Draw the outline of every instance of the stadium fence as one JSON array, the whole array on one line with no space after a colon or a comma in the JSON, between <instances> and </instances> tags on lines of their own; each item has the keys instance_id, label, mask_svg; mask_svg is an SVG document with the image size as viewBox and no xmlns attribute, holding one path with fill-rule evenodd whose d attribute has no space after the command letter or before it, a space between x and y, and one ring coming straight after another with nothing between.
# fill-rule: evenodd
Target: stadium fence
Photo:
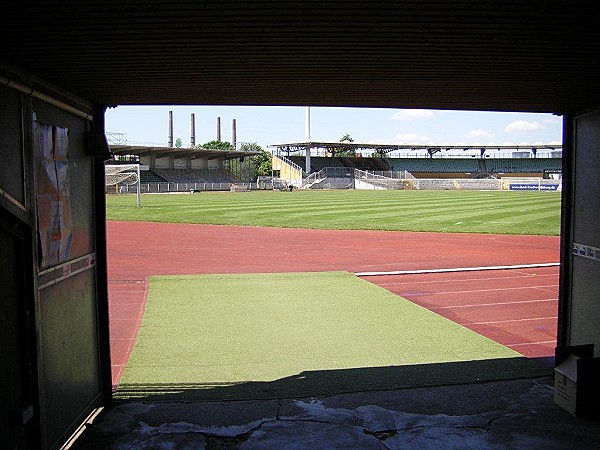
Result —
<instances>
[{"instance_id":1,"label":"stadium fence","mask_svg":"<svg viewBox=\"0 0 600 450\"><path fill-rule=\"evenodd\" d=\"M500 179L490 178L481 179L421 178L417 179L408 171L365 171L341 167L330 167L314 173L303 179L300 186L297 180L285 180L274 177L263 177L264 179L251 183L202 183L198 182L188 183L161 182L139 183L138 175L121 182L115 182L117 178L107 173L106 193L112 194L197 192L208 191L239 191L280 189L286 186L292 185L306 189L371 189L408 190L412 189L427 190L525 190L556 191L561 189L560 180L531 177L526 178L504 177Z\"/></svg>"},{"instance_id":2,"label":"stadium fence","mask_svg":"<svg viewBox=\"0 0 600 450\"><path fill-rule=\"evenodd\" d=\"M439 179L417 179L413 180L414 184L414 189L425 190L499 190L499 179Z\"/></svg>"},{"instance_id":3,"label":"stadium fence","mask_svg":"<svg viewBox=\"0 0 600 450\"><path fill-rule=\"evenodd\" d=\"M230 191L232 184L235 184L241 190L243 185L245 190L255 190L257 188L255 183L201 183L202 182L188 183L160 182L154 182L150 183L141 183L140 186L141 193L166 193L189 192L214 191ZM119 192L110 191L106 193L127 194L136 192L133 186L125 186L125 189L120 189Z\"/></svg>"},{"instance_id":4,"label":"stadium fence","mask_svg":"<svg viewBox=\"0 0 600 450\"><path fill-rule=\"evenodd\" d=\"M303 179L302 186L305 189L342 188L359 189L379 189L402 190L412 189L427 190L530 190L553 191L560 190L560 180L544 179L536 177L524 178L507 177L502 179L490 178L417 178L407 171L366 171L341 167L330 167L314 173Z\"/></svg>"}]
</instances>

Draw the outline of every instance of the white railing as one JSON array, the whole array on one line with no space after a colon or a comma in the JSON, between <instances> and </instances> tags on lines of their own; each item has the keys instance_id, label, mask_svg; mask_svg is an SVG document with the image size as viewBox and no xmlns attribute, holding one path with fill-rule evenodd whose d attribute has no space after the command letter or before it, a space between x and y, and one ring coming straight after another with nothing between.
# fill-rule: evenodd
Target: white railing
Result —
<instances>
[{"instance_id":1,"label":"white railing","mask_svg":"<svg viewBox=\"0 0 600 450\"><path fill-rule=\"evenodd\" d=\"M303 174L307 172L299 165L295 163L288 158L282 155L274 155L274 156L290 166L291 167L296 170Z\"/></svg>"},{"instance_id":2,"label":"white railing","mask_svg":"<svg viewBox=\"0 0 600 450\"><path fill-rule=\"evenodd\" d=\"M356 169L350 172L350 176L328 176L325 169L302 180L302 188L325 189L395 189L448 190L540 190L554 191L561 190L561 180L550 180L534 178L508 179L429 179L423 178L417 179L407 172L405 177L388 177ZM140 183L140 193L162 193L220 191L230 191L233 183ZM269 190L276 188L275 183L258 183L234 183L238 190ZM129 194L137 193L137 185L128 185L113 189L110 187L106 189L106 194ZM295 180L287 181L277 179L277 187L291 185Z\"/></svg>"},{"instance_id":3,"label":"white railing","mask_svg":"<svg viewBox=\"0 0 600 450\"><path fill-rule=\"evenodd\" d=\"M399 189L404 189L407 184L406 180L415 180L415 177L407 171L366 171L344 167L327 167L306 177L302 181L302 188L306 189L313 188L323 188L326 184L332 188L340 186L347 188L351 185L358 189L372 188ZM414 186L413 181L409 185Z\"/></svg>"},{"instance_id":4,"label":"white railing","mask_svg":"<svg viewBox=\"0 0 600 450\"><path fill-rule=\"evenodd\" d=\"M399 190L405 188L405 177L401 178L395 178L378 174L370 171L366 171L355 169L354 171L355 189L384 189Z\"/></svg>"},{"instance_id":5,"label":"white railing","mask_svg":"<svg viewBox=\"0 0 600 450\"><path fill-rule=\"evenodd\" d=\"M199 182L191 183L155 182L151 183L140 183L140 189L141 193L165 193L188 192L219 191L230 191L232 184L239 188L244 187L244 190L257 190L272 189L271 184L267 187L259 185L256 183L213 183L209 182L203 183ZM121 186L118 191L107 189L107 193L113 194L117 193L119 194L136 193L136 186Z\"/></svg>"}]
</instances>

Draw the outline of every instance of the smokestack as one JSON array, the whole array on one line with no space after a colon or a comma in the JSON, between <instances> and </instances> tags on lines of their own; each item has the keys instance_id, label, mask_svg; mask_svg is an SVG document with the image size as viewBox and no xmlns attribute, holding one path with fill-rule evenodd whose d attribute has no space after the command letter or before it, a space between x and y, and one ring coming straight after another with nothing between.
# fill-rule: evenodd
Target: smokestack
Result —
<instances>
[{"instance_id":1,"label":"smokestack","mask_svg":"<svg viewBox=\"0 0 600 450\"><path fill-rule=\"evenodd\" d=\"M168 147L173 147L173 111L169 111L169 121L168 140Z\"/></svg>"},{"instance_id":2,"label":"smokestack","mask_svg":"<svg viewBox=\"0 0 600 450\"><path fill-rule=\"evenodd\" d=\"M232 119L232 144L235 149L236 147L236 119Z\"/></svg>"},{"instance_id":3,"label":"smokestack","mask_svg":"<svg viewBox=\"0 0 600 450\"><path fill-rule=\"evenodd\" d=\"M221 142L221 118L219 117L217 117L217 134L216 138L217 142Z\"/></svg>"},{"instance_id":4,"label":"smokestack","mask_svg":"<svg viewBox=\"0 0 600 450\"><path fill-rule=\"evenodd\" d=\"M194 147L195 145L195 114L193 113L191 113L191 124L190 141L191 147Z\"/></svg>"}]
</instances>

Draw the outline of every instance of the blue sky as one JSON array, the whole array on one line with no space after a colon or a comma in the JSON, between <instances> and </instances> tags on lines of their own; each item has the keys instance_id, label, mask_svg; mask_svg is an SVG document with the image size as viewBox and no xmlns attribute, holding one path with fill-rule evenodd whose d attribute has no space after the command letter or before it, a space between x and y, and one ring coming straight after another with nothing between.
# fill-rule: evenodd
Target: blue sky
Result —
<instances>
[{"instance_id":1,"label":"blue sky","mask_svg":"<svg viewBox=\"0 0 600 450\"><path fill-rule=\"evenodd\" d=\"M343 135L348 134L357 142L366 143L425 144L537 144L562 143L562 117L547 114L513 113L361 108L338 108L310 107L311 141L339 141ZM305 140L305 107L209 106L120 106L106 111L106 131L110 133L125 133L129 144L166 145L168 140L168 123L169 111L173 111L174 127L174 139L181 138L184 147L190 144L190 115L194 112L196 127L196 145L216 139L217 117L221 118L221 140L232 141L232 119L236 119L237 142L256 142L265 149L272 144Z\"/></svg>"}]
</instances>

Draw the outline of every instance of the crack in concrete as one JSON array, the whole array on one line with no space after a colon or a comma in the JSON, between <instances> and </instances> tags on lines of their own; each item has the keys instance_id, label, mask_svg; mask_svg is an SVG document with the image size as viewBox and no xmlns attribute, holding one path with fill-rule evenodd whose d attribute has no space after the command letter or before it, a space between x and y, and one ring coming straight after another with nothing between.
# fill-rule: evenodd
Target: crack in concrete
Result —
<instances>
[{"instance_id":1,"label":"crack in concrete","mask_svg":"<svg viewBox=\"0 0 600 450\"><path fill-rule=\"evenodd\" d=\"M395 436L398 435L399 430L395 429L385 430L371 431L367 429L363 429L363 433L373 436L381 441L385 441L385 440Z\"/></svg>"},{"instance_id":2,"label":"crack in concrete","mask_svg":"<svg viewBox=\"0 0 600 450\"><path fill-rule=\"evenodd\" d=\"M262 421L255 426L250 428L246 431L236 434L229 435L210 432L204 430L199 426L187 423L166 423L156 427L150 426L143 422L139 422L139 428L136 430L121 437L127 439L134 439L134 442L126 447L122 447L118 446L117 449L126 450L139 450L148 448L147 444L152 442L155 437L168 435L175 436L180 436L192 434L204 438L205 442L205 450L223 448L223 446L238 445L244 442L257 430L266 423L274 421L274 419ZM141 438L140 433L147 436L145 438Z\"/></svg>"},{"instance_id":3,"label":"crack in concrete","mask_svg":"<svg viewBox=\"0 0 600 450\"><path fill-rule=\"evenodd\" d=\"M208 431L204 427L188 423L164 423L157 427L150 426L143 422L139 422L137 430L122 437L126 442L129 438L137 440L128 444L122 443L128 447L119 447L124 450L136 450L151 442L156 436L193 434L202 437L205 441L205 448L209 450L226 447L237 446L249 440L257 431L269 425L291 423L310 423L340 427L356 431L375 438L387 448L385 441L411 431L426 429L451 430L480 430L490 434L490 429L495 421L515 415L513 414L502 414L489 418L482 424L452 424L458 417L453 418L449 423L436 425L430 422L431 416L426 415L420 419L425 419L425 423L401 427L381 429L371 429L363 426L344 423L337 420L300 417L289 417L281 416L281 412L284 405L280 400L274 418L262 420L255 423L239 426L244 430L237 433L231 433L231 427L221 433ZM467 419L477 421L477 417L472 416ZM403 415L400 411L394 413ZM146 435L146 439L139 435ZM347 413L347 411L338 411Z\"/></svg>"},{"instance_id":4,"label":"crack in concrete","mask_svg":"<svg viewBox=\"0 0 600 450\"><path fill-rule=\"evenodd\" d=\"M525 414L536 414L535 409L540 401L539 397L545 398L552 394L552 388L546 384L536 383L507 403L504 409L469 415L420 414L385 408L369 404L351 408L329 407L319 400L294 402L303 412L293 413L288 416L282 415L289 405L283 400L277 401L273 416L248 422L241 425L209 426L185 422L171 422L153 426L139 420L132 431L119 437L115 450L139 450L147 448L166 449L175 447L183 449L203 447L209 450L282 444L288 440L292 442L304 433L316 442L326 437L334 443L347 442L362 435L368 448L390 449L409 443L416 446L441 438L459 445L470 440L481 446L490 445L494 448L506 448L496 442L494 426L498 420L502 429L502 420L516 420ZM133 408L130 412L137 413L146 411Z\"/></svg>"},{"instance_id":5,"label":"crack in concrete","mask_svg":"<svg viewBox=\"0 0 600 450\"><path fill-rule=\"evenodd\" d=\"M143 422L139 422L139 428L133 432L121 437L126 439L130 438L135 439L135 442L121 445L127 445L127 447L117 447L122 450L139 450L147 448L147 444L151 443L158 436L172 435L173 436L182 436L188 434L199 436L205 439L205 449L208 450L240 445L252 437L252 435L267 425L289 423L312 423L347 428L370 435L382 441L380 435L387 433L379 431L371 432L359 426L340 423L335 421L304 418L279 417L279 407L275 418L261 421L255 425L240 433L228 435L205 431L192 424L186 423L164 423L157 427L150 426ZM141 438L140 434L146 435L146 438ZM381 443L387 448L383 442Z\"/></svg>"},{"instance_id":6,"label":"crack in concrete","mask_svg":"<svg viewBox=\"0 0 600 450\"><path fill-rule=\"evenodd\" d=\"M394 437L403 432L424 429L447 429L470 430L481 430L490 433L489 429L494 421L504 418L506 416L500 416L492 419L483 425L459 425L455 426L447 425L435 425L427 424L405 427L372 431L367 429L363 429L364 433L375 437L381 440L385 440Z\"/></svg>"}]
</instances>

